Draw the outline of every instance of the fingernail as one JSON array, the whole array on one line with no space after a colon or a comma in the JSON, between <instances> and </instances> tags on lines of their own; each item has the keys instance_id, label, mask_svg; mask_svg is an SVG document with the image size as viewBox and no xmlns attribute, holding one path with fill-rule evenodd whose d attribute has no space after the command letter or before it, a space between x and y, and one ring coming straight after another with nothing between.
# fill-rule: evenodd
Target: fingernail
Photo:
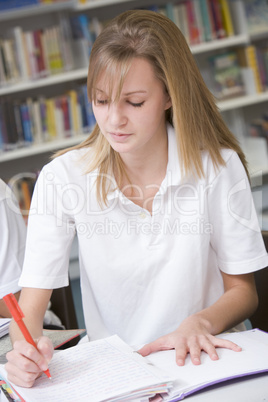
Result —
<instances>
[{"instance_id":1,"label":"fingernail","mask_svg":"<svg viewBox=\"0 0 268 402\"><path fill-rule=\"evenodd\" d=\"M218 360L218 355L214 354L212 356L212 360Z\"/></svg>"},{"instance_id":2,"label":"fingernail","mask_svg":"<svg viewBox=\"0 0 268 402\"><path fill-rule=\"evenodd\" d=\"M177 363L179 366L183 366L184 365L184 361L182 359L178 359L177 362Z\"/></svg>"},{"instance_id":3,"label":"fingernail","mask_svg":"<svg viewBox=\"0 0 268 402\"><path fill-rule=\"evenodd\" d=\"M194 363L199 364L200 363L200 359L196 357L194 359Z\"/></svg>"}]
</instances>

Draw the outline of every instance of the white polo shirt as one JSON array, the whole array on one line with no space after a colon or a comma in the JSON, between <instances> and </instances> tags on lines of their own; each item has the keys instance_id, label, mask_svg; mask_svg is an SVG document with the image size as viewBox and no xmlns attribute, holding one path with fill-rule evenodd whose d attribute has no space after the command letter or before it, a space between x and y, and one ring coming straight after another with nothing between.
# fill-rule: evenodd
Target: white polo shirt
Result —
<instances>
[{"instance_id":1,"label":"white polo shirt","mask_svg":"<svg viewBox=\"0 0 268 402\"><path fill-rule=\"evenodd\" d=\"M78 237L82 295L85 321L90 340L117 334L130 344L142 344L153 340L176 329L184 318L214 303L224 293L220 270L230 274L240 274L252 272L268 265L268 261L251 196L251 190L243 167L236 153L230 150L221 151L226 164L216 172L207 151L202 153L205 179L190 178L186 181L182 180L178 158L174 130L168 126L168 148L169 156L166 176L159 191L154 198L152 215L146 210L133 203L117 190L109 194L107 207L101 209L96 200L95 187L96 172L84 174L85 167L80 159L89 149L71 151L55 159L43 168L34 193L28 227L27 247L23 272L20 281L20 286L47 288L66 286L68 282L68 262L71 243L76 231Z\"/></svg>"},{"instance_id":2,"label":"white polo shirt","mask_svg":"<svg viewBox=\"0 0 268 402\"><path fill-rule=\"evenodd\" d=\"M11 191L4 181L0 179L0 300L8 293L17 293L20 289L18 282L22 268L25 248L26 234L26 226L20 211L18 204Z\"/></svg>"}]
</instances>

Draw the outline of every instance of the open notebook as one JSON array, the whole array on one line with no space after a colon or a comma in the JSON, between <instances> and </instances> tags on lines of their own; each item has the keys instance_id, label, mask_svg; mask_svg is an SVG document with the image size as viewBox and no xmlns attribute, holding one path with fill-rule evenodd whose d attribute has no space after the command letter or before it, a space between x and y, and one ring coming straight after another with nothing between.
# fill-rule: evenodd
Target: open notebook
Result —
<instances>
[{"instance_id":1,"label":"open notebook","mask_svg":"<svg viewBox=\"0 0 268 402\"><path fill-rule=\"evenodd\" d=\"M9 330L9 326L11 319L9 318L0 318L0 338L6 335L7 333L8 335Z\"/></svg>"},{"instance_id":2,"label":"open notebook","mask_svg":"<svg viewBox=\"0 0 268 402\"><path fill-rule=\"evenodd\" d=\"M201 389L230 379L268 371L268 334L259 330L252 330L243 332L224 334L220 336L233 341L242 347L242 352L235 352L224 349L217 349L220 359L212 362L206 354L202 352L202 365L194 366L187 357L185 366L180 367L175 364L175 350L157 352L146 358L142 357L126 344L117 336L83 344L55 353L49 367L52 378L51 382L44 374L37 380L33 388L27 389L16 386L16 401L39 402L47 402L49 394L50 402L62 400L67 401L97 402L102 401L146 401L155 394L161 394L164 401L177 401ZM6 380L5 366L0 366L0 379Z\"/></svg>"}]
</instances>

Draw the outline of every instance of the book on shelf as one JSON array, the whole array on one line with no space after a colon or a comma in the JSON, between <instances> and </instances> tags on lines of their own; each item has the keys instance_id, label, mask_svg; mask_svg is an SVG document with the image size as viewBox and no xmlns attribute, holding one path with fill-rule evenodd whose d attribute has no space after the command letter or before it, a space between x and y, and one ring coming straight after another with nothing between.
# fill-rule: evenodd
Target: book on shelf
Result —
<instances>
[{"instance_id":1,"label":"book on shelf","mask_svg":"<svg viewBox=\"0 0 268 402\"><path fill-rule=\"evenodd\" d=\"M268 5L267 0L243 0L249 34L257 34L263 32L267 32L268 30Z\"/></svg>"},{"instance_id":2,"label":"book on shelf","mask_svg":"<svg viewBox=\"0 0 268 402\"><path fill-rule=\"evenodd\" d=\"M259 69L256 46L252 45L247 45L249 46L242 47L237 50L237 52L239 59L240 66L244 68L250 68L252 71L254 79L255 91L255 93L261 93L263 90L262 82Z\"/></svg>"},{"instance_id":3,"label":"book on shelf","mask_svg":"<svg viewBox=\"0 0 268 402\"><path fill-rule=\"evenodd\" d=\"M223 20L221 4L218 0L211 0L210 3L210 7L211 7L214 24L216 33L216 38L219 39L226 37L227 35L226 31L223 25Z\"/></svg>"},{"instance_id":4,"label":"book on shelf","mask_svg":"<svg viewBox=\"0 0 268 402\"><path fill-rule=\"evenodd\" d=\"M7 38L0 38L0 86L2 86L16 82L41 78L73 69L75 56L78 57L78 52L82 49L75 50L75 46L72 43L73 40L71 31L69 18L61 16L58 23L60 24L40 29L30 30L24 31L20 26L16 26L8 30L6 34ZM101 24L98 25L98 21L95 18L91 28L91 36L94 29L101 31ZM85 60L83 66L88 65L88 52ZM82 67L80 65L75 67Z\"/></svg>"},{"instance_id":5,"label":"book on shelf","mask_svg":"<svg viewBox=\"0 0 268 402\"><path fill-rule=\"evenodd\" d=\"M201 43L223 38L234 35L234 30L232 16L228 0L187 0L176 3L168 2L165 7L156 7L156 11L163 13L171 19L180 29L190 45L195 45Z\"/></svg>"},{"instance_id":6,"label":"book on shelf","mask_svg":"<svg viewBox=\"0 0 268 402\"><path fill-rule=\"evenodd\" d=\"M210 57L209 58L212 80L212 91L216 98L221 100L237 96L244 94L245 90L240 67L238 61L238 57L236 51L228 51L228 52L217 54Z\"/></svg>"},{"instance_id":7,"label":"book on shelf","mask_svg":"<svg viewBox=\"0 0 268 402\"><path fill-rule=\"evenodd\" d=\"M73 347L55 353L49 367L53 381L49 381L45 375L37 379L33 388L24 388L8 383L4 366L0 366L0 376L3 381L10 386L18 401L47 402L47 394L52 402L65 399L96 402L125 400L148 401L158 394L161 401L179 401L199 391L212 385L223 383L228 380L238 378L242 380L251 375L268 371L268 334L256 329L247 331L221 334L220 337L234 342L241 347L243 351L237 352L222 348L216 349L220 359L213 362L205 352L201 352L201 365L193 365L188 355L184 366L177 366L175 356L175 350L160 351L152 354L145 358L137 353L116 335L95 341L81 343Z\"/></svg>"},{"instance_id":8,"label":"book on shelf","mask_svg":"<svg viewBox=\"0 0 268 402\"><path fill-rule=\"evenodd\" d=\"M223 28L224 26L225 31L227 34L227 36L233 36L234 34L234 26L228 0L219 0L221 8L222 16Z\"/></svg>"},{"instance_id":9,"label":"book on shelf","mask_svg":"<svg viewBox=\"0 0 268 402\"><path fill-rule=\"evenodd\" d=\"M86 85L82 85L54 97L48 98L41 96L37 98L26 97L28 99L19 101L10 99L0 103L0 150L7 151L12 149L55 140L61 140L81 134L90 132L95 124L95 118L92 109L92 104L88 102Z\"/></svg>"},{"instance_id":10,"label":"book on shelf","mask_svg":"<svg viewBox=\"0 0 268 402\"><path fill-rule=\"evenodd\" d=\"M0 0L0 11L6 11L17 8L32 6L36 5L49 4L62 2L63 3L67 1L68 0Z\"/></svg>"},{"instance_id":11,"label":"book on shelf","mask_svg":"<svg viewBox=\"0 0 268 402\"><path fill-rule=\"evenodd\" d=\"M9 326L11 319L9 318L0 318L0 338L1 338L9 333Z\"/></svg>"}]
</instances>

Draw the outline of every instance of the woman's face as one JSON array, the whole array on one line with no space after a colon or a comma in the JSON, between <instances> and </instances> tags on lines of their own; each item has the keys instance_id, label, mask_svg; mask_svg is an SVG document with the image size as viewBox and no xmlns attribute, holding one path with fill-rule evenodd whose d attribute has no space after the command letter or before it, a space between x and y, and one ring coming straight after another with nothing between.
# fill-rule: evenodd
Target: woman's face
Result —
<instances>
[{"instance_id":1,"label":"woman's face","mask_svg":"<svg viewBox=\"0 0 268 402\"><path fill-rule=\"evenodd\" d=\"M165 110L171 106L171 101L162 84L156 77L152 65L146 60L141 58L137 58L132 61L131 66L125 78L123 86L119 100L114 101L117 87L115 89L111 99L109 99L108 90L105 86L105 73L101 78L97 84L96 93L96 101L92 104L95 117L101 131L108 141L114 150L122 154L128 153L144 155L147 151L151 152L157 144L161 143L160 138L166 135Z\"/></svg>"}]
</instances>

